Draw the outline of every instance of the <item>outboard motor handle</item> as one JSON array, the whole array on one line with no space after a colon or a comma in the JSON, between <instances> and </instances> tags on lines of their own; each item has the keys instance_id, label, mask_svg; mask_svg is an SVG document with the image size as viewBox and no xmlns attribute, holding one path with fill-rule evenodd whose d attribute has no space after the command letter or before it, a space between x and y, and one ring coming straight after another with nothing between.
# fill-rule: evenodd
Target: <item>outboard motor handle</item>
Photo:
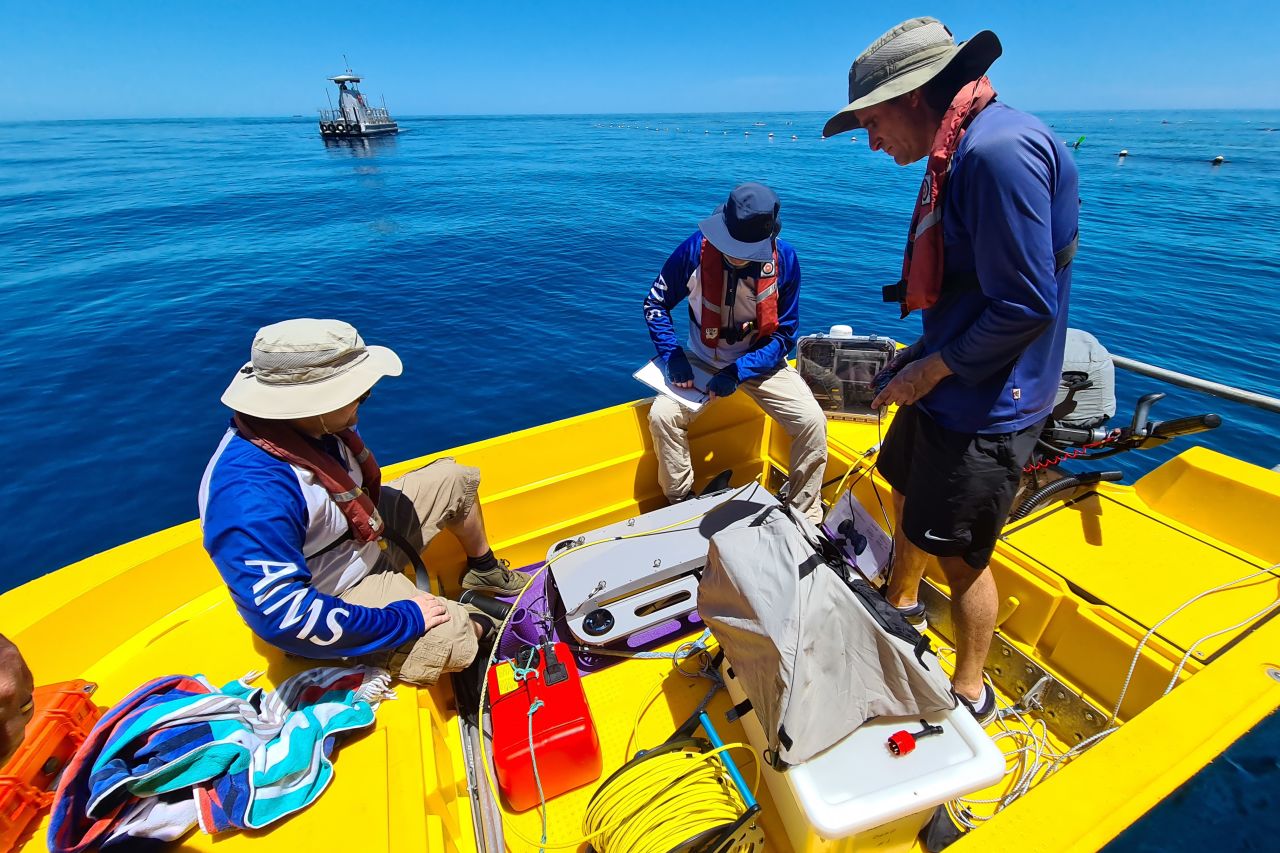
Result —
<instances>
[{"instance_id":1,"label":"outboard motor handle","mask_svg":"<svg viewBox=\"0 0 1280 853\"><path fill-rule=\"evenodd\" d=\"M1151 429L1151 438L1164 441L1177 437L1201 432L1217 428L1221 425L1222 419L1219 415L1212 413L1184 417L1166 421L1157 422Z\"/></svg>"}]
</instances>

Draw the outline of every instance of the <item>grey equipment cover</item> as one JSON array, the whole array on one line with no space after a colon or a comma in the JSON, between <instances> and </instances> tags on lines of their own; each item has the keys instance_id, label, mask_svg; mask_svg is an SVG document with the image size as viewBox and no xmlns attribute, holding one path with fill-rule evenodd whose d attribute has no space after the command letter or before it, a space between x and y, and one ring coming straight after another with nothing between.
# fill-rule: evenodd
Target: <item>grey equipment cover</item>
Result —
<instances>
[{"instance_id":1,"label":"grey equipment cover","mask_svg":"<svg viewBox=\"0 0 1280 853\"><path fill-rule=\"evenodd\" d=\"M775 766L800 764L842 740L871 718L882 716L915 716L956 707L948 680L932 653L917 654L910 643L889 633L820 554L820 532L804 517L787 507L766 509L748 526L725 530L712 537L707 565L699 586L697 610L721 646L769 740L767 759Z\"/></svg>"},{"instance_id":2,"label":"grey equipment cover","mask_svg":"<svg viewBox=\"0 0 1280 853\"><path fill-rule=\"evenodd\" d=\"M1069 327L1066 333L1061 380L1051 416L1054 421L1069 427L1092 428L1106 423L1116 412L1114 363L1109 352L1091 333ZM1072 384L1078 384L1078 389L1072 390Z\"/></svg>"}]
</instances>

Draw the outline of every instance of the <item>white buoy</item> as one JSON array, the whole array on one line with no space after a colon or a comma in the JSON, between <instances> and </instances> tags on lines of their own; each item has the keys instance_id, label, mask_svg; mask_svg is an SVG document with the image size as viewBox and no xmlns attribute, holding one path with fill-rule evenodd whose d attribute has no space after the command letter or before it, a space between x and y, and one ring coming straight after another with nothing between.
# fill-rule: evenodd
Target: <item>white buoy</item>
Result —
<instances>
[{"instance_id":1,"label":"white buoy","mask_svg":"<svg viewBox=\"0 0 1280 853\"><path fill-rule=\"evenodd\" d=\"M750 134L750 131L744 131L744 135L747 136L751 135Z\"/></svg>"},{"instance_id":2,"label":"white buoy","mask_svg":"<svg viewBox=\"0 0 1280 853\"><path fill-rule=\"evenodd\" d=\"M774 138L774 134L775 133L772 132L768 133L768 138Z\"/></svg>"},{"instance_id":3,"label":"white buoy","mask_svg":"<svg viewBox=\"0 0 1280 853\"><path fill-rule=\"evenodd\" d=\"M1128 153L1127 149L1122 149L1118 154L1119 157L1124 157L1128 156L1129 152Z\"/></svg>"},{"instance_id":4,"label":"white buoy","mask_svg":"<svg viewBox=\"0 0 1280 853\"><path fill-rule=\"evenodd\" d=\"M794 134L791 137L792 140L798 140L798 136Z\"/></svg>"}]
</instances>

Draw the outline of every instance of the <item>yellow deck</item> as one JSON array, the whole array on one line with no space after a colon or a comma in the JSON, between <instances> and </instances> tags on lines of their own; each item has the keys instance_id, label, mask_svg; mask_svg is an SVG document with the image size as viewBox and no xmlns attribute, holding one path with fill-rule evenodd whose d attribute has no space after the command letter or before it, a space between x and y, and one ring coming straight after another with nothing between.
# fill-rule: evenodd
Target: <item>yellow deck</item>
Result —
<instances>
[{"instance_id":1,"label":"yellow deck","mask_svg":"<svg viewBox=\"0 0 1280 853\"><path fill-rule=\"evenodd\" d=\"M1055 503L1007 529L992 564L1001 595L999 635L1099 708L1113 707L1138 642L1157 621L1195 594L1280 561L1280 474L1194 447L1129 487L1107 483L1069 504ZM1230 630L1197 646L1177 689L1160 699L1175 666L1198 639L1240 621L1280 597L1280 577L1273 571L1248 586L1209 596L1166 623L1142 649L1116 732L958 844L955 850L1094 849L1127 826L1280 704L1280 621ZM254 638L243 624L202 548L194 521L119 547L0 595L0 624L27 656L39 684L80 677L99 683L98 702L109 705L151 677L172 673L204 673L218 684L261 668L272 685L302 667ZM396 700L380 707L375 730L342 743L335 782L313 807L265 832L186 838L186 849L476 850L453 698L444 684L426 691L399 685ZM443 452L482 469L485 516L496 550L517 565L537 562L554 541L661 505L646 420L647 402L620 406ZM607 774L621 762L638 704L665 673L669 683L644 719L640 741L651 746L700 699L706 683L670 675L669 661L632 661L587 677L584 682L604 745ZM693 429L695 468L705 476L732 467L736 485L755 477L776 480L787 459L787 437L740 395L712 407ZM866 452L880 441L876 425L831 424L829 479L873 459ZM551 840L577 834L588 788L550 802ZM428 566L455 593L463 556L449 537L440 537L427 552ZM886 485L873 474L858 481L855 495L878 514L877 487L889 511ZM760 791L771 850L790 850L772 816L767 791ZM537 837L537 816L531 812L512 819L522 833ZM388 478L425 462L426 457L388 468ZM42 825L26 849L44 849ZM726 740L741 739L737 726L723 725ZM928 578L945 591L939 574Z\"/></svg>"}]
</instances>

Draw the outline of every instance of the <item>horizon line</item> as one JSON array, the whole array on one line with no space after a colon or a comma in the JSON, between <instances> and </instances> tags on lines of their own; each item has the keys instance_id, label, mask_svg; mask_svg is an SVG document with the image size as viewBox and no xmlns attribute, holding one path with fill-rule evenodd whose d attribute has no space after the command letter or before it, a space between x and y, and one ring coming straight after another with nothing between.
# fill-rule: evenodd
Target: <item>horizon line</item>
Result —
<instances>
[{"instance_id":1,"label":"horizon line","mask_svg":"<svg viewBox=\"0 0 1280 853\"><path fill-rule=\"evenodd\" d=\"M805 109L801 110L760 110L648 112L640 111L604 112L463 113L424 113L404 114L395 120L416 119L536 118L648 116L769 115L831 115L833 111ZM13 122L14 125L43 123L74 122L108 122L113 121L282 120L313 119L309 114L217 115L119 116L44 118L29 118ZM1220 113L1225 112L1260 112L1280 110L1280 106L1256 107L1121 107L1107 108L1085 107L1061 107L1025 110L1031 114L1075 112L1084 113L1143 113L1176 112Z\"/></svg>"}]
</instances>

